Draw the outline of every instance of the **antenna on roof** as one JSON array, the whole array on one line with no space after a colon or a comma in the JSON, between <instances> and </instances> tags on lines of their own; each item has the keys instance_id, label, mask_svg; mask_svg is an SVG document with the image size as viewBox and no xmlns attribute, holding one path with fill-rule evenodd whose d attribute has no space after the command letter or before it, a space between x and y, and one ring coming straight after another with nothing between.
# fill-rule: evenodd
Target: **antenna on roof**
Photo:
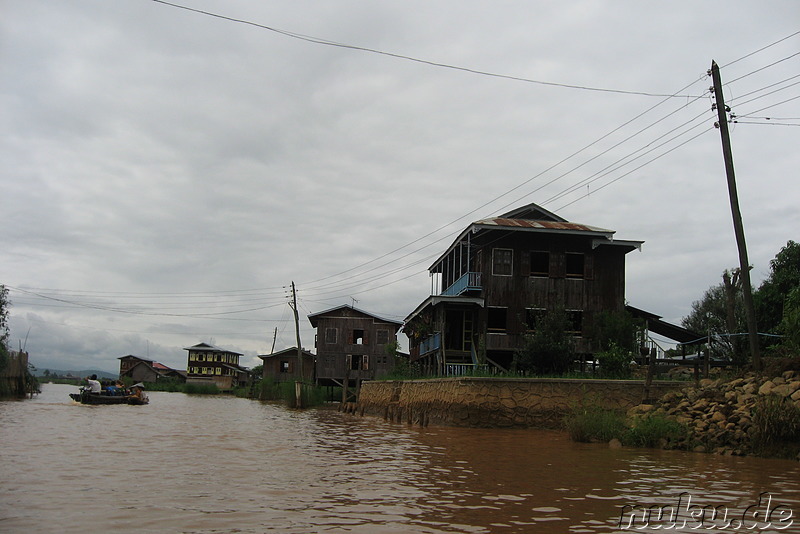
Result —
<instances>
[{"instance_id":1,"label":"antenna on roof","mask_svg":"<svg viewBox=\"0 0 800 534\"><path fill-rule=\"evenodd\" d=\"M355 307L355 304L359 302L360 301L356 299L351 296L350 299L351 297L352 302L351 307Z\"/></svg>"}]
</instances>

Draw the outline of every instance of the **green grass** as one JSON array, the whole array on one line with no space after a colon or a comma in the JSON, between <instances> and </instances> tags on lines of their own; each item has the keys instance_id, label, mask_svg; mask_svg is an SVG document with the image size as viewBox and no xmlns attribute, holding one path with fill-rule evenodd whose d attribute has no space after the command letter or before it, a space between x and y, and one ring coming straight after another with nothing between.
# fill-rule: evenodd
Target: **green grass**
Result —
<instances>
[{"instance_id":1,"label":"green grass","mask_svg":"<svg viewBox=\"0 0 800 534\"><path fill-rule=\"evenodd\" d=\"M759 397L753 409L753 423L755 430L753 442L753 449L756 454L773 457L796 458L800 450L800 408L789 398L772 394Z\"/></svg>"},{"instance_id":2,"label":"green grass","mask_svg":"<svg viewBox=\"0 0 800 534\"><path fill-rule=\"evenodd\" d=\"M208 395L215 395L220 393L219 388L214 384L201 384L187 383L183 385L183 392L187 394Z\"/></svg>"},{"instance_id":3,"label":"green grass","mask_svg":"<svg viewBox=\"0 0 800 534\"><path fill-rule=\"evenodd\" d=\"M687 437L688 433L687 427L668 417L660 414L650 414L635 419L630 423L630 427L619 438L624 445L636 447L662 447L669 444L675 444Z\"/></svg>"},{"instance_id":4,"label":"green grass","mask_svg":"<svg viewBox=\"0 0 800 534\"><path fill-rule=\"evenodd\" d=\"M581 406L575 408L564 420L566 429L573 440L580 442L608 442L615 438L625 445L635 447L661 447L671 444L685 443L688 432L687 427L668 417L658 414L647 415L630 420L620 411L601 408L596 406Z\"/></svg>"},{"instance_id":5,"label":"green grass","mask_svg":"<svg viewBox=\"0 0 800 534\"><path fill-rule=\"evenodd\" d=\"M615 438L619 438L626 430L624 413L593 406L583 406L575 409L565 419L565 426L570 436L574 441L583 442L607 442Z\"/></svg>"},{"instance_id":6,"label":"green grass","mask_svg":"<svg viewBox=\"0 0 800 534\"><path fill-rule=\"evenodd\" d=\"M296 407L297 402L296 395L295 382L276 382L269 380L262 380L258 392L258 399L266 401L275 400L283 401L288 407ZM326 392L325 388L308 384L302 384L301 400L303 407L310 407L322 404L326 401Z\"/></svg>"}]
</instances>

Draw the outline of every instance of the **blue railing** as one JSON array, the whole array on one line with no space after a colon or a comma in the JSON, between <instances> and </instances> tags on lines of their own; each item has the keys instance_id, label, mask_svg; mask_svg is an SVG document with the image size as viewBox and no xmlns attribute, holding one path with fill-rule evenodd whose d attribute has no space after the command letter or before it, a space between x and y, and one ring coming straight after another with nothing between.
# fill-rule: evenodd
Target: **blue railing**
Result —
<instances>
[{"instance_id":1,"label":"blue railing","mask_svg":"<svg viewBox=\"0 0 800 534\"><path fill-rule=\"evenodd\" d=\"M468 272L463 275L454 283L442 292L442 295L450 295L454 296L461 295L469 291L479 291L482 289L481 280L481 272Z\"/></svg>"},{"instance_id":2,"label":"blue railing","mask_svg":"<svg viewBox=\"0 0 800 534\"><path fill-rule=\"evenodd\" d=\"M437 350L441 347L441 333L436 333L426 339L420 343L419 350L419 355L421 356L430 352Z\"/></svg>"}]
</instances>

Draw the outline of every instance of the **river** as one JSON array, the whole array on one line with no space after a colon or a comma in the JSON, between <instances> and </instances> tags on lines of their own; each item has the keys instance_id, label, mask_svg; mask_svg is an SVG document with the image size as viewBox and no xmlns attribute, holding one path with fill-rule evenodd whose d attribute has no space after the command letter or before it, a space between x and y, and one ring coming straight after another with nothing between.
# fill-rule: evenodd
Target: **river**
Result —
<instances>
[{"instance_id":1,"label":"river","mask_svg":"<svg viewBox=\"0 0 800 534\"><path fill-rule=\"evenodd\" d=\"M0 401L0 533L138 532L143 533L528 533L594 533L659 531L692 532L800 532L800 462L628 448L613 449L604 444L574 444L563 433L539 430L414 427L340 413L331 409L291 410L276 404L224 396L192 396L176 393L151 392L148 406L83 406L68 399L75 386L44 384L42 394L28 401ZM713 521L695 513L708 504L718 509ZM663 511L661 518L640 513L646 506ZM762 510L770 507L769 523ZM729 523L721 524L723 511Z\"/></svg>"}]
</instances>

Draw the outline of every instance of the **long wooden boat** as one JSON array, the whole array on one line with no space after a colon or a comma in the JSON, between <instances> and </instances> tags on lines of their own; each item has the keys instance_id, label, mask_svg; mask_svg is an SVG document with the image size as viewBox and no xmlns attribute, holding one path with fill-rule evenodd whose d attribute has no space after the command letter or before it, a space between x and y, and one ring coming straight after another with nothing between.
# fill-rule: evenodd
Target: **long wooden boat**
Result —
<instances>
[{"instance_id":1,"label":"long wooden boat","mask_svg":"<svg viewBox=\"0 0 800 534\"><path fill-rule=\"evenodd\" d=\"M82 391L79 393L72 393L68 395L77 402L84 404L99 405L121 404L142 405L149 403L149 399L145 397L141 399L122 395L111 395L92 393L86 391Z\"/></svg>"}]
</instances>

